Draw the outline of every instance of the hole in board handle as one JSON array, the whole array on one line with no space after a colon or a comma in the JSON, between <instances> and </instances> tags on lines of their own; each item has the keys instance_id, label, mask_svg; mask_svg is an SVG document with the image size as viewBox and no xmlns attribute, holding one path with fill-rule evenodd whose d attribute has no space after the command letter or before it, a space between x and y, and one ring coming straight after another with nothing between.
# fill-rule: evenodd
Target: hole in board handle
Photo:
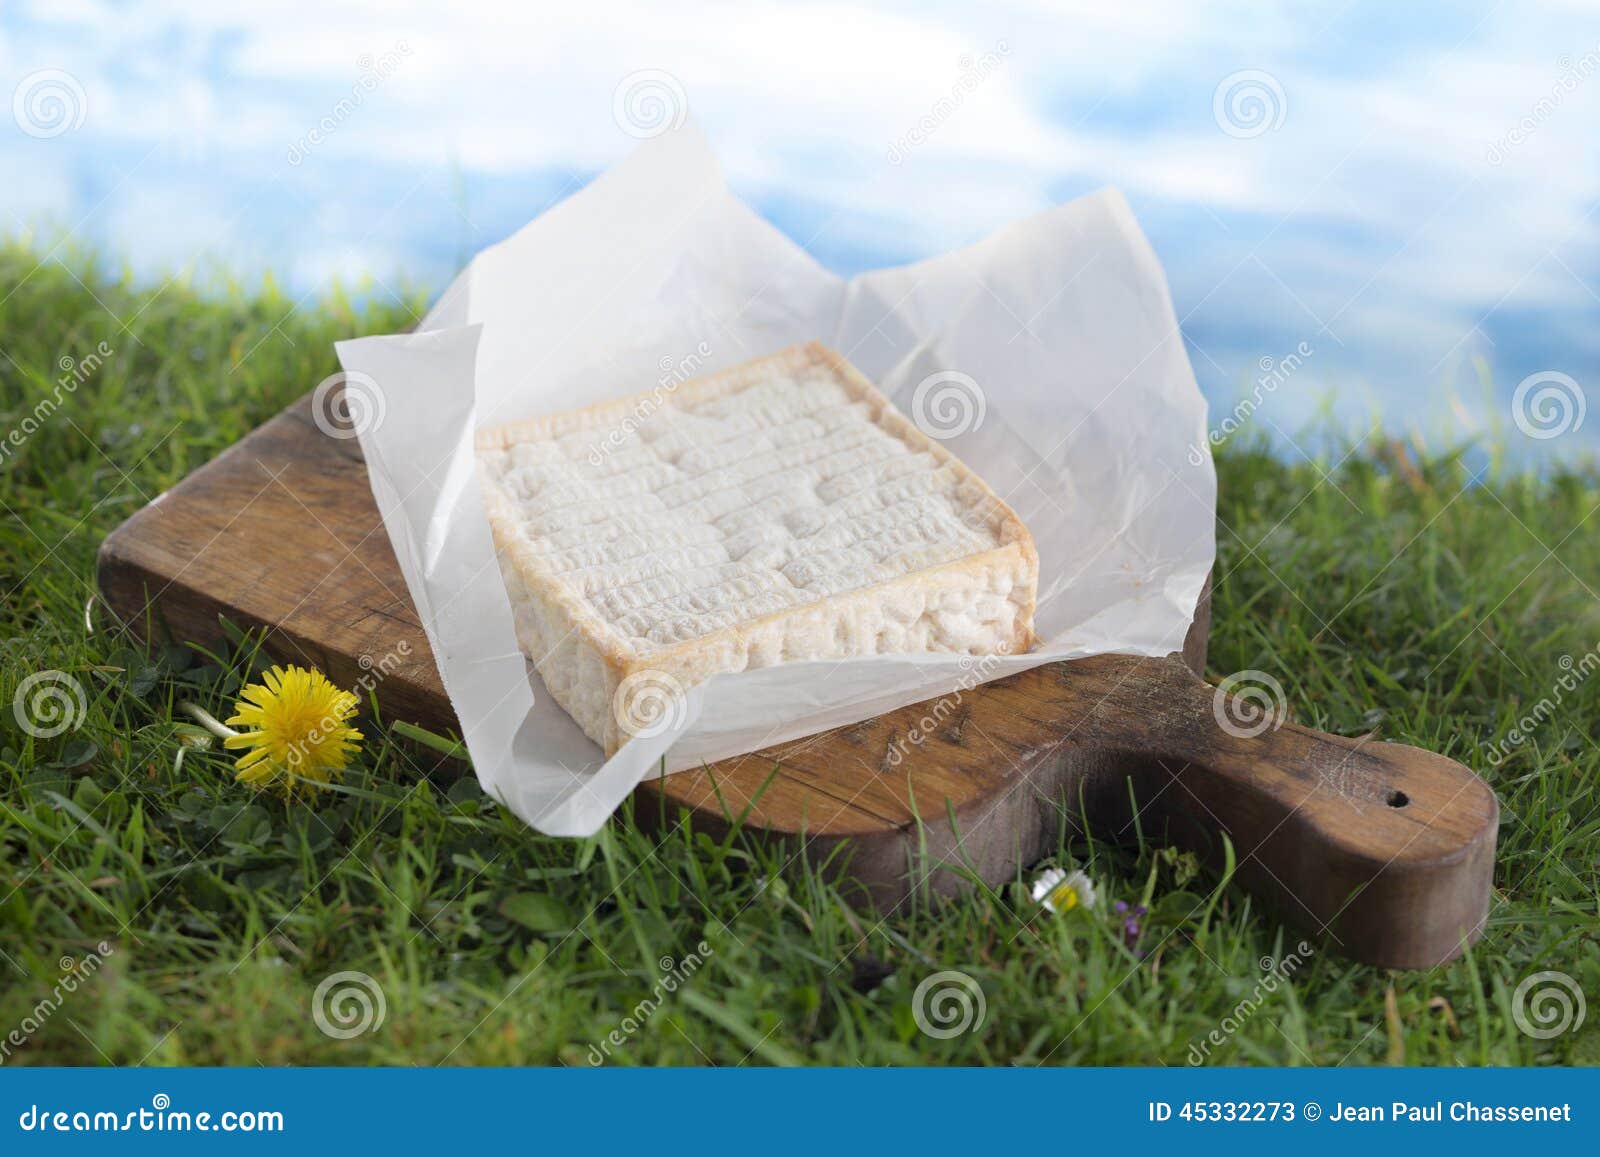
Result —
<instances>
[{"instance_id":1,"label":"hole in board handle","mask_svg":"<svg viewBox=\"0 0 1600 1157\"><path fill-rule=\"evenodd\" d=\"M1391 790L1386 797L1386 801L1389 807L1398 809L1406 807L1410 801L1406 793L1399 790Z\"/></svg>"}]
</instances>

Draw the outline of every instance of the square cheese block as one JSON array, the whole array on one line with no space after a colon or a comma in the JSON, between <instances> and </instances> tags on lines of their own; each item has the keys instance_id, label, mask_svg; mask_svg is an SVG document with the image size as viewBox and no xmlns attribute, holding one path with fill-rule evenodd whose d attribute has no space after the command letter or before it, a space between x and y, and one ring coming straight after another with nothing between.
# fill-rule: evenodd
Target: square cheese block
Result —
<instances>
[{"instance_id":1,"label":"square cheese block","mask_svg":"<svg viewBox=\"0 0 1600 1157\"><path fill-rule=\"evenodd\" d=\"M531 659L553 697L609 755L631 738L671 727L688 688L712 675L792 662L909 652L1014 653L1030 648L1039 564L1028 529L978 476L906 418L844 358L815 342L719 373L555 416L480 430L476 443L485 503L522 650Z\"/></svg>"}]
</instances>

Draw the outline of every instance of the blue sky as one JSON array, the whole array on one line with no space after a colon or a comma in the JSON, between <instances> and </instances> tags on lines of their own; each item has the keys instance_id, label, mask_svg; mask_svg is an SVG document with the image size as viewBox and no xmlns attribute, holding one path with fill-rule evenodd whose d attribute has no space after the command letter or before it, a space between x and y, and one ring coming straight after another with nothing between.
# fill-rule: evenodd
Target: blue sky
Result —
<instances>
[{"instance_id":1,"label":"blue sky","mask_svg":"<svg viewBox=\"0 0 1600 1157\"><path fill-rule=\"evenodd\" d=\"M616 106L640 72L706 130L737 190L828 266L846 272L918 259L973 240L1039 209L1110 183L1126 192L1165 265L1197 374L1219 420L1261 371L1304 345L1313 351L1253 420L1292 441L1325 402L1347 423L1373 413L1438 445L1511 423L1511 395L1528 374L1561 373L1581 391L1600 387L1600 11L1597 3L1132 3L548 5L289 2L237 7L198 0L0 2L0 81L12 95L12 117L0 120L0 230L95 244L151 279L271 270L311 304L331 279L372 275L379 296L412 284L439 290L470 253L501 238L629 152L639 131ZM1573 434L1518 443L1542 459L1589 451L1600 411Z\"/></svg>"}]
</instances>

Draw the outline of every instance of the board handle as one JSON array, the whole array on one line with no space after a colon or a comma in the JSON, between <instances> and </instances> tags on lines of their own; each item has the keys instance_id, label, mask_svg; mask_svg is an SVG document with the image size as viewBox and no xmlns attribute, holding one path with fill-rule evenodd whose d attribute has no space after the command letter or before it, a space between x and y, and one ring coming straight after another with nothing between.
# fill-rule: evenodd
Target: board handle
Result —
<instances>
[{"instance_id":1,"label":"board handle","mask_svg":"<svg viewBox=\"0 0 1600 1157\"><path fill-rule=\"evenodd\" d=\"M1140 761L1147 770L1139 821L1147 826L1153 812L1165 820L1172 835L1216 864L1225 858L1217 832L1226 833L1234 848L1239 881L1272 903L1284 918L1309 931L1340 954L1384 967L1427 968L1456 957L1482 933L1490 902L1499 803L1487 784L1462 763L1425 750L1368 737L1344 738L1286 722L1273 679L1229 680L1214 688L1170 661L1161 680L1123 679L1122 687L1139 688L1112 709L1112 726L1153 739Z\"/></svg>"}]
</instances>

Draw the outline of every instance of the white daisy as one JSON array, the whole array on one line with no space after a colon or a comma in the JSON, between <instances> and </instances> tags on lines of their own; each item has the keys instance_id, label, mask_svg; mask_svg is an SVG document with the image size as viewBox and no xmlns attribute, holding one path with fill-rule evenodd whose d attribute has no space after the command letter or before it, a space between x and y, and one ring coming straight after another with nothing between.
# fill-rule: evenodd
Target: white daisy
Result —
<instances>
[{"instance_id":1,"label":"white daisy","mask_svg":"<svg viewBox=\"0 0 1600 1157\"><path fill-rule=\"evenodd\" d=\"M1041 874L1032 885L1031 898L1050 912L1064 912L1079 907L1089 909L1094 907L1096 900L1094 884L1082 871L1074 871L1069 874L1058 868L1052 868Z\"/></svg>"}]
</instances>

